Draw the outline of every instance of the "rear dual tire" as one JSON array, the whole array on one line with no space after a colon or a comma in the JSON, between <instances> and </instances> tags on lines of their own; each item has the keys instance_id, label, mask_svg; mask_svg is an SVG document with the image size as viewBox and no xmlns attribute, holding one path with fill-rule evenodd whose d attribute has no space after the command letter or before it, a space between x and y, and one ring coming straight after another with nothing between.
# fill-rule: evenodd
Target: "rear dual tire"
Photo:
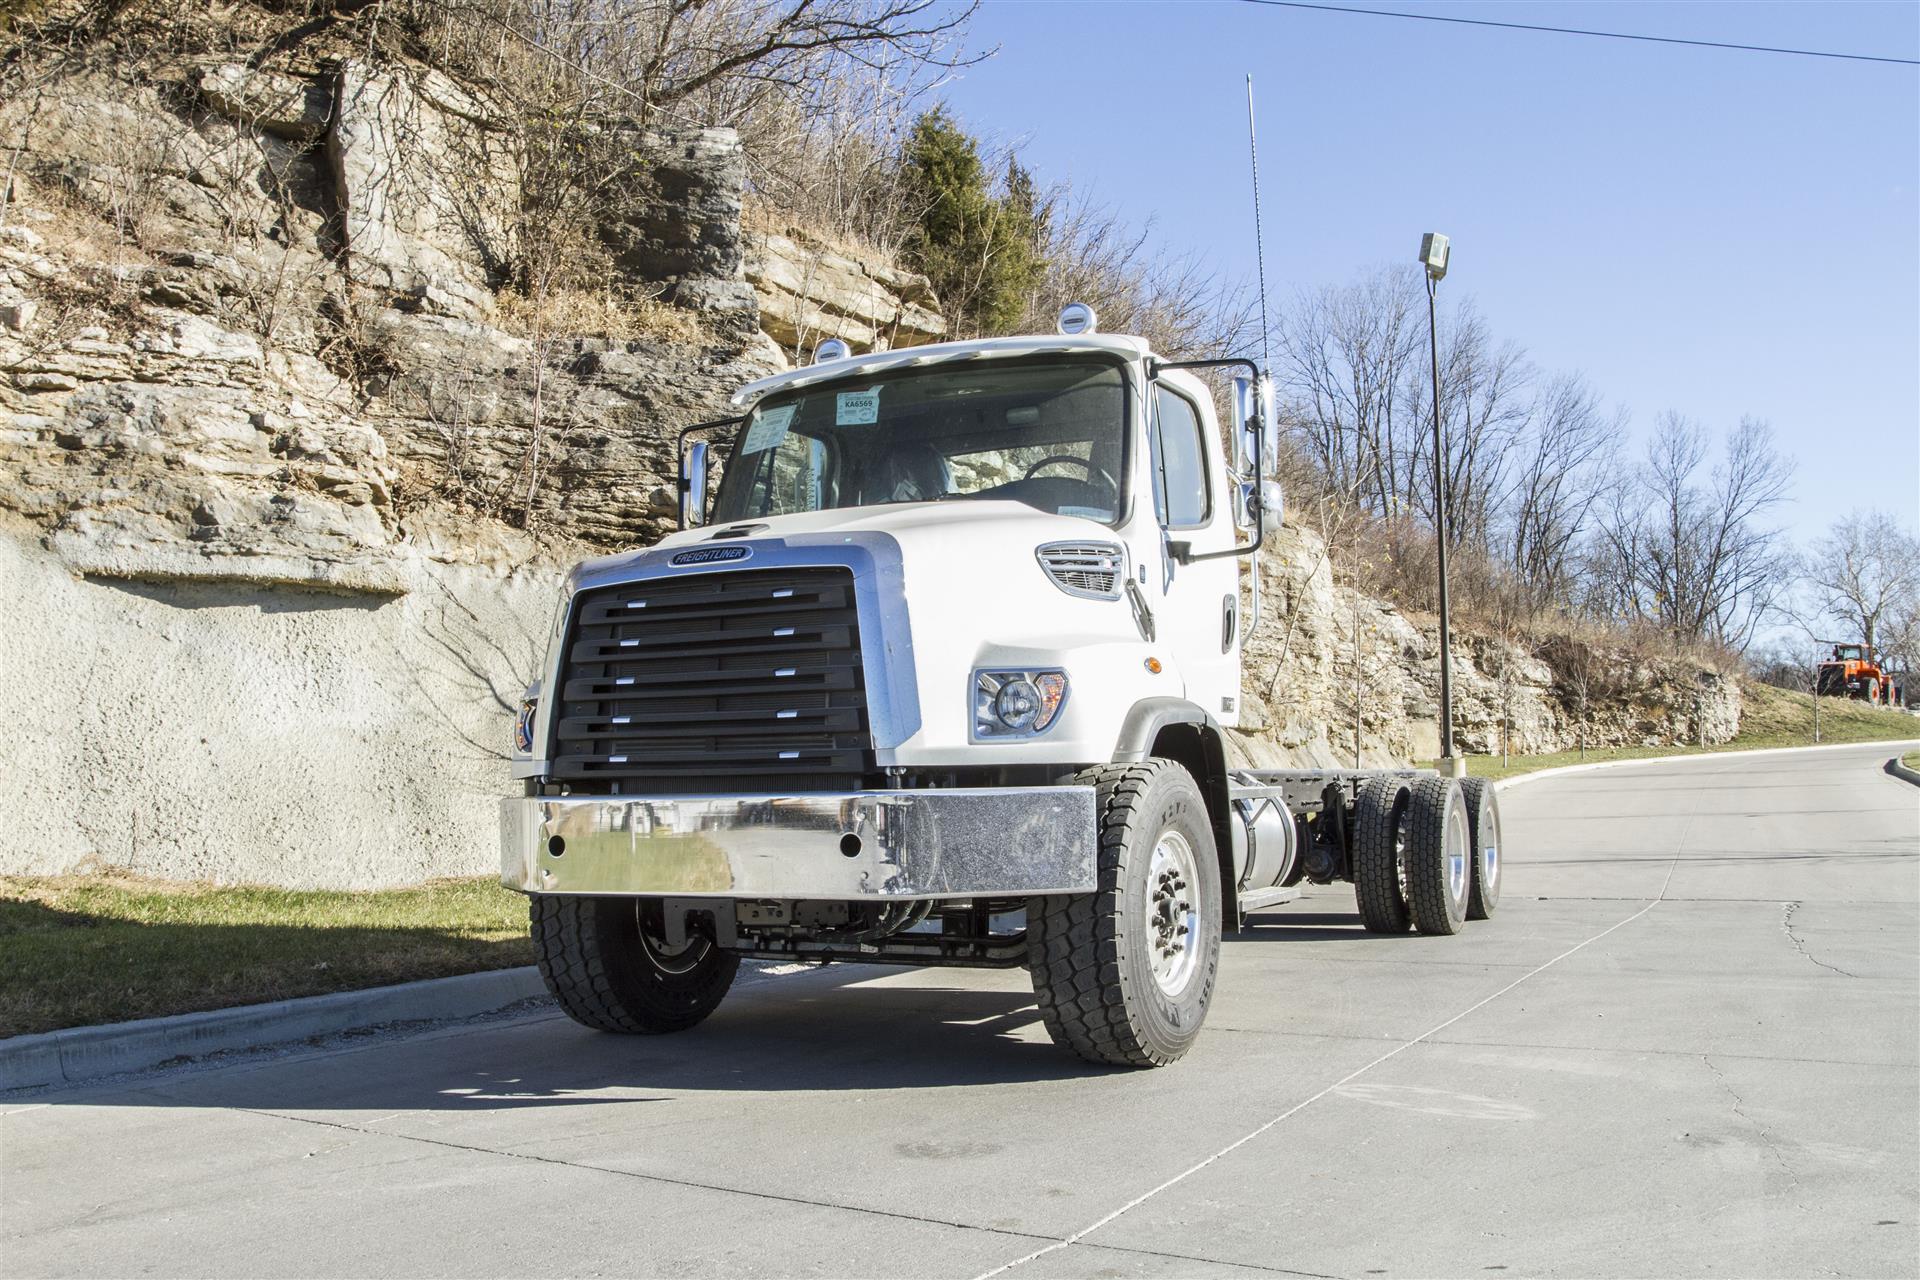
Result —
<instances>
[{"instance_id":1,"label":"rear dual tire","mask_svg":"<svg viewBox=\"0 0 1920 1280\"><path fill-rule=\"evenodd\" d=\"M1364 929L1373 933L1405 934L1413 924L1407 901L1407 852L1405 838L1405 822L1412 791L1404 780L1392 777L1377 777L1364 782L1356 799L1353 835L1353 875L1357 905Z\"/></svg>"},{"instance_id":2,"label":"rear dual tire","mask_svg":"<svg viewBox=\"0 0 1920 1280\"><path fill-rule=\"evenodd\" d=\"M1466 923L1471 876L1472 842L1463 790L1452 778L1424 777L1413 783L1407 815L1406 844L1409 852L1407 875L1407 905L1414 924L1422 934L1453 935Z\"/></svg>"},{"instance_id":3,"label":"rear dual tire","mask_svg":"<svg viewBox=\"0 0 1920 1280\"><path fill-rule=\"evenodd\" d=\"M1461 781L1461 788L1467 807L1473 857L1467 912L1467 920L1484 920L1490 918L1498 907L1500 894L1502 841L1500 816L1496 790L1487 780L1475 778Z\"/></svg>"},{"instance_id":4,"label":"rear dual tire","mask_svg":"<svg viewBox=\"0 0 1920 1280\"><path fill-rule=\"evenodd\" d=\"M1475 844L1466 792L1450 778L1424 777L1410 784L1399 778L1379 777L1363 783L1355 803L1352 870L1361 924L1370 932L1404 935L1412 926L1424 934L1451 935L1462 929L1471 909ZM1497 841L1497 808L1492 823Z\"/></svg>"}]
</instances>

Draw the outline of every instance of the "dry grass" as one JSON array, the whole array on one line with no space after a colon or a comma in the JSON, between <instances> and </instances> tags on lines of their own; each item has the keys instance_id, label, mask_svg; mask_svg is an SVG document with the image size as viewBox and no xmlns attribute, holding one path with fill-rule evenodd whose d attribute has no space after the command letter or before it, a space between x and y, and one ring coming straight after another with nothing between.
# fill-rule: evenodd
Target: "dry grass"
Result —
<instances>
[{"instance_id":1,"label":"dry grass","mask_svg":"<svg viewBox=\"0 0 1920 1280\"><path fill-rule=\"evenodd\" d=\"M46 878L0 877L0 1032L1 1036L219 1008L532 963L524 901L489 878L443 880L405 889L371 892L332 892L168 882L111 872L98 875Z\"/></svg>"},{"instance_id":2,"label":"dry grass","mask_svg":"<svg viewBox=\"0 0 1920 1280\"><path fill-rule=\"evenodd\" d=\"M560 290L538 299L511 290L500 295L495 321L504 331L532 340L562 336L604 338L611 341L653 341L700 346L712 336L694 313L641 294L610 290Z\"/></svg>"},{"instance_id":3,"label":"dry grass","mask_svg":"<svg viewBox=\"0 0 1920 1280\"><path fill-rule=\"evenodd\" d=\"M894 269L902 269L897 250L854 236L848 235L799 221L774 207L764 200L750 196L742 202L741 228L749 236L781 235L812 249L836 253L866 263Z\"/></svg>"}]
</instances>

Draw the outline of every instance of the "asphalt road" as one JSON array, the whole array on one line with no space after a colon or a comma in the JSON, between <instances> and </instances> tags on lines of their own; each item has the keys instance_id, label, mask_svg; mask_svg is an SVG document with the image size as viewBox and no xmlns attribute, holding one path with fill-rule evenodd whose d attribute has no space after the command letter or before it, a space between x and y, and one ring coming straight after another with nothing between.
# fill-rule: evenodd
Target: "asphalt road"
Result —
<instances>
[{"instance_id":1,"label":"asphalt road","mask_svg":"<svg viewBox=\"0 0 1920 1280\"><path fill-rule=\"evenodd\" d=\"M1208 1030L1194 1053L1172 1069L1129 1074L1086 1068L1048 1045L1023 976L830 969L751 982L696 1033L645 1042L597 1036L549 1014L37 1098L0 1116L0 1269L8 1275L675 1275L1134 1276L1915 1275L1920 1257L1920 790L1878 772L1884 747L1662 763L1542 779L1505 793L1509 878L1500 916L1450 940L1364 936L1345 892L1319 889L1230 942Z\"/></svg>"}]
</instances>

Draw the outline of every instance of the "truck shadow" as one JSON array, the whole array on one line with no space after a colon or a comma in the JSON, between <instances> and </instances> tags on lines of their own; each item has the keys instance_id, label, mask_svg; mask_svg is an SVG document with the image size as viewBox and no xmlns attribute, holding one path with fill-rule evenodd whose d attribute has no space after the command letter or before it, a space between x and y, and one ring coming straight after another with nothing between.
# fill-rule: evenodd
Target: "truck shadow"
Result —
<instances>
[{"instance_id":1,"label":"truck shadow","mask_svg":"<svg viewBox=\"0 0 1920 1280\"><path fill-rule=\"evenodd\" d=\"M291 1113L482 1112L530 1108L671 1103L710 1093L808 1093L968 1087L1130 1074L1081 1062L1048 1042L1030 991L875 983L892 971L847 968L768 978L746 985L703 1024L685 1033L655 1037L608 1036L577 1026L543 1003L516 1016L403 1037L341 1037L310 1052L249 1055L113 1086L73 1089L22 1100L51 1105L197 1107Z\"/></svg>"},{"instance_id":2,"label":"truck shadow","mask_svg":"<svg viewBox=\"0 0 1920 1280\"><path fill-rule=\"evenodd\" d=\"M1357 912L1297 912L1283 908L1249 915L1245 927L1239 932L1225 935L1230 946L1248 942L1300 942L1346 940L1392 940L1397 935L1371 934L1364 929Z\"/></svg>"}]
</instances>

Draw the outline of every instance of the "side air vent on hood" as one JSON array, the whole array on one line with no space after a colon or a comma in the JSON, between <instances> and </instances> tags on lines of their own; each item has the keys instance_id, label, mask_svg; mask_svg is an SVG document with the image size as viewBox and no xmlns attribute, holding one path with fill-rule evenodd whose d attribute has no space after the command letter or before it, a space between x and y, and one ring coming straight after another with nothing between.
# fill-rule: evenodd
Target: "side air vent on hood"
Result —
<instances>
[{"instance_id":1,"label":"side air vent on hood","mask_svg":"<svg viewBox=\"0 0 1920 1280\"><path fill-rule=\"evenodd\" d=\"M1125 568L1125 551L1119 543L1076 541L1044 544L1036 549L1037 559L1048 576L1060 589L1071 595L1099 599L1119 599Z\"/></svg>"}]
</instances>

